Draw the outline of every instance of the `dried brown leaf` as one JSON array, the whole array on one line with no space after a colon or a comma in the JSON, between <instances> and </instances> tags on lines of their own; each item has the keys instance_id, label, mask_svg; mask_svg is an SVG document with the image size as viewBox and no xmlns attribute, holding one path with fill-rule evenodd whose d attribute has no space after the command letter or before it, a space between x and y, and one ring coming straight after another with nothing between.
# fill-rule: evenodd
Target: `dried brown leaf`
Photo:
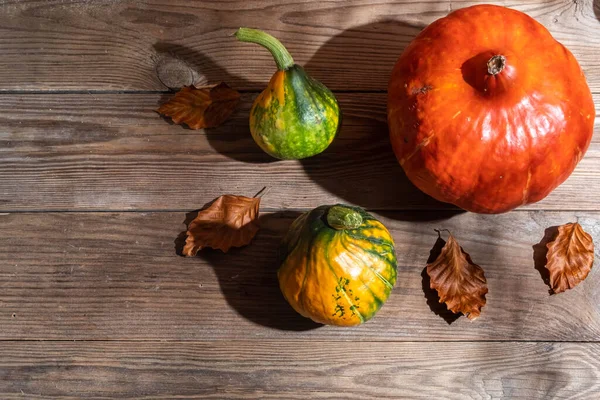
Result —
<instances>
[{"instance_id":1,"label":"dried brown leaf","mask_svg":"<svg viewBox=\"0 0 600 400\"><path fill-rule=\"evenodd\" d=\"M227 252L232 247L240 247L249 244L259 229L258 221L260 197L250 198L242 196L222 195L210 207L198 213L198 215L188 226L186 243L182 253L187 256L195 256L199 250L205 247L209 247Z\"/></svg>"},{"instance_id":2,"label":"dried brown leaf","mask_svg":"<svg viewBox=\"0 0 600 400\"><path fill-rule=\"evenodd\" d=\"M165 103L160 106L157 112L172 119L177 124L186 124L192 129L198 129L215 127L225 122L232 113L239 102L240 94L225 83L221 83L216 85L198 88L194 86L183 87L175 96Z\"/></svg>"},{"instance_id":3,"label":"dried brown leaf","mask_svg":"<svg viewBox=\"0 0 600 400\"><path fill-rule=\"evenodd\" d=\"M587 277L592 267L594 259L594 246L592 236L586 233L579 223L569 223L558 227L558 233L554 241L548 243L547 261L546 268L548 269L550 277L550 284L554 293L559 293L575 287Z\"/></svg>"},{"instance_id":4,"label":"dried brown leaf","mask_svg":"<svg viewBox=\"0 0 600 400\"><path fill-rule=\"evenodd\" d=\"M486 279L482 268L472 262L471 258L460 246L453 236L449 235L448 240L442 249L440 254L435 261L427 265L427 272L430 278L430 288L437 290L441 303L445 303L448 309L455 313L463 313L471 320L475 319L481 314L481 309L486 303L485 295L488 291Z\"/></svg>"}]
</instances>

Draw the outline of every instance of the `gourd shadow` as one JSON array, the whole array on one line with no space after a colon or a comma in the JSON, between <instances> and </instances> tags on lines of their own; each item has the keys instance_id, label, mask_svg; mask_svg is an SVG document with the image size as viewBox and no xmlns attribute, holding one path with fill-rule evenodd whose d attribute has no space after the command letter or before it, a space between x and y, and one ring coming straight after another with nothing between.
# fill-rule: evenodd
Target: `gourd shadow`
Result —
<instances>
[{"instance_id":1,"label":"gourd shadow","mask_svg":"<svg viewBox=\"0 0 600 400\"><path fill-rule=\"evenodd\" d=\"M171 92L162 94L158 104L162 104L172 98L176 89L196 83L200 85L218 83L222 81L234 88L240 87L244 88L257 86L257 85L227 71L209 57L198 51L185 46L164 42L158 42L154 44L154 48L157 53L156 70L158 78L165 86L171 88ZM242 93L240 102L231 117L221 125L213 128L209 128L198 134L205 134L210 145L215 151L232 159L246 163L269 163L277 161L262 151L253 140L249 130L248 119L251 104L257 93ZM168 122L172 124L171 118L164 118ZM184 124L181 129L191 129Z\"/></svg>"},{"instance_id":2,"label":"gourd shadow","mask_svg":"<svg viewBox=\"0 0 600 400\"><path fill-rule=\"evenodd\" d=\"M595 15L599 22L600 20L600 0L594 0L593 3L593 10Z\"/></svg>"},{"instance_id":3,"label":"gourd shadow","mask_svg":"<svg viewBox=\"0 0 600 400\"><path fill-rule=\"evenodd\" d=\"M335 140L323 153L300 161L307 175L324 189L346 202L370 209L385 210L403 210L421 208L446 210L453 207L437 201L423 193L410 182L396 159L389 141L387 122L386 88L392 67L403 50L424 26L391 20L384 20L348 29L332 38L321 47L305 66L306 72L333 90L340 103L342 114L342 123ZM358 91L354 91L344 82L344 77L358 78L364 81ZM407 213L389 213L390 218L401 219L406 217ZM423 218L441 219L432 212L427 215L422 214ZM375 56L372 49L378 49Z\"/></svg>"},{"instance_id":4,"label":"gourd shadow","mask_svg":"<svg viewBox=\"0 0 600 400\"><path fill-rule=\"evenodd\" d=\"M153 46L157 55L155 60L157 77L160 82L171 90L176 90L183 86L191 85L195 83L204 84L211 84L223 81L235 88L240 86L247 87L247 81L235 75L231 74L209 57L194 49L182 45L166 42L157 41Z\"/></svg>"},{"instance_id":5,"label":"gourd shadow","mask_svg":"<svg viewBox=\"0 0 600 400\"><path fill-rule=\"evenodd\" d=\"M430 283L430 278L427 272L427 266L422 271L421 275L422 277L422 288L428 305L432 312L442 318L450 325L459 318L459 317L464 314L451 312L444 303L440 303L440 299L436 290L431 288ZM427 261L427 264L431 263L437 259L440 254L442 249L447 242L439 236L430 252L430 255Z\"/></svg>"},{"instance_id":6,"label":"gourd shadow","mask_svg":"<svg viewBox=\"0 0 600 400\"><path fill-rule=\"evenodd\" d=\"M197 256L211 264L217 276L223 295L230 306L241 316L254 323L279 330L292 331L305 331L315 329L323 326L296 313L284 298L280 291L277 277L278 259L278 244L287 231L290 225L301 213L285 211L261 215L259 219L261 228L250 245L240 248L233 248L226 254L220 251L207 248L200 251ZM175 240L175 247L177 255L182 255L182 251L186 237L186 232L182 232ZM198 210L186 214L185 222L186 226L198 215Z\"/></svg>"},{"instance_id":7,"label":"gourd shadow","mask_svg":"<svg viewBox=\"0 0 600 400\"><path fill-rule=\"evenodd\" d=\"M533 257L535 268L539 273L541 278L544 282L549 288L549 295L555 294L554 293L550 285L550 277L549 272L546 267L547 261L547 257L546 259L548 249L547 244L554 240L558 233L558 226L552 226L546 229L543 237L540 242L532 246L533 250Z\"/></svg>"}]
</instances>

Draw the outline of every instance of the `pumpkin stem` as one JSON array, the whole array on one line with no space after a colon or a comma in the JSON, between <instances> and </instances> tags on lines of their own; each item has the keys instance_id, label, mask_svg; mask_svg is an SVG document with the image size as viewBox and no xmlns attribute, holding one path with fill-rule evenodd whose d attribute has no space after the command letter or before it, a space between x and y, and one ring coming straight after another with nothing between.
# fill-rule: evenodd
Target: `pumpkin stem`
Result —
<instances>
[{"instance_id":1,"label":"pumpkin stem","mask_svg":"<svg viewBox=\"0 0 600 400\"><path fill-rule=\"evenodd\" d=\"M260 30L242 27L234 34L239 41L259 44L269 50L273 56L279 70L286 70L294 65L294 61L291 55L279 40L269 34Z\"/></svg>"},{"instance_id":2,"label":"pumpkin stem","mask_svg":"<svg viewBox=\"0 0 600 400\"><path fill-rule=\"evenodd\" d=\"M506 64L506 57L502 55L495 55L487 62L488 72L491 75L496 75L500 73L505 68Z\"/></svg>"},{"instance_id":3,"label":"pumpkin stem","mask_svg":"<svg viewBox=\"0 0 600 400\"><path fill-rule=\"evenodd\" d=\"M359 227L362 223L363 219L360 213L356 210L347 206L339 205L333 205L328 211L326 216L328 225L337 230L355 229Z\"/></svg>"}]
</instances>

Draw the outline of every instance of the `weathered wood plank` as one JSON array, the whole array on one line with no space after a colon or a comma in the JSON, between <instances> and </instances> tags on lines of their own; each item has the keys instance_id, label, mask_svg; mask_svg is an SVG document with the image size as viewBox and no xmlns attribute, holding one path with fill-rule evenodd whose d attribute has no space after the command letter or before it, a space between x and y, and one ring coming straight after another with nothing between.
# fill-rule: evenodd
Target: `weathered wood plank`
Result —
<instances>
[{"instance_id":1,"label":"weathered wood plank","mask_svg":"<svg viewBox=\"0 0 600 400\"><path fill-rule=\"evenodd\" d=\"M333 89L385 90L390 71L401 51L423 27L454 9L480 3L473 1L450 1L383 0L375 3L367 0L244 1L134 0L81 2L39 1L22 2L6 1L0 3L0 90L82 90L164 90L166 85L181 85L199 77L214 82L223 80L240 89L262 89L274 70L274 63L267 52L252 45L237 43L231 35L241 25L266 29L277 35L289 48L298 63L305 65L312 74ZM502 0L493 3L512 7L528 13L546 26L556 38L572 50L584 69L593 89L600 92L600 60L597 56L600 48L600 25L592 1L532 0L525 2Z\"/></svg>"},{"instance_id":2,"label":"weathered wood plank","mask_svg":"<svg viewBox=\"0 0 600 400\"><path fill-rule=\"evenodd\" d=\"M0 396L5 400L26 398L45 399L154 399L165 398L192 399L221 398L240 399L273 398L279 399L338 398L342 392L344 398L460 399L597 399L600 392L600 344L542 343L412 343L356 341L349 347L334 341L292 342L266 341L259 343L248 341L182 343L148 342L88 342L80 343L58 342L0 342Z\"/></svg>"},{"instance_id":3,"label":"weathered wood plank","mask_svg":"<svg viewBox=\"0 0 600 400\"><path fill-rule=\"evenodd\" d=\"M391 231L396 242L399 265L398 283L389 301L372 321L353 329L319 327L294 313L281 296L276 278L278 244L297 212L265 214L261 217L262 228L252 245L226 253L207 250L194 259L176 256L176 243L180 245L185 213L21 213L0 215L0 340L124 340L128 339L219 340L275 338L280 339L383 340L542 340L597 341L600 337L600 279L595 268L584 283L567 293L550 296L534 262L534 245L540 241L548 227L578 220L596 240L600 239L600 212L516 212L495 216L447 212L388 213L383 221ZM474 322L450 315L429 289L423 271L436 238L435 228L450 229L473 260L484 268L489 285L488 301L480 318ZM537 268L545 255L537 246Z\"/></svg>"},{"instance_id":4,"label":"weathered wood plank","mask_svg":"<svg viewBox=\"0 0 600 400\"><path fill-rule=\"evenodd\" d=\"M220 127L206 131L194 131L165 122L153 111L163 96L155 94L54 94L50 95L5 95L0 97L0 211L27 210L192 210L224 193L253 195L265 185L271 188L271 194L263 199L263 207L274 210L308 208L321 204L341 202L357 204L370 209L386 210L448 208L423 194L408 181L393 154L387 137L385 94L338 94L344 116L342 130L330 148L322 155L302 161L276 161L261 151L250 136L247 119L250 106L255 94L244 94L241 106L232 119ZM600 136L596 136L586 156L570 178L544 201L526 207L530 209L597 209L600 184ZM600 95L596 95L596 104L600 105Z\"/></svg>"}]
</instances>

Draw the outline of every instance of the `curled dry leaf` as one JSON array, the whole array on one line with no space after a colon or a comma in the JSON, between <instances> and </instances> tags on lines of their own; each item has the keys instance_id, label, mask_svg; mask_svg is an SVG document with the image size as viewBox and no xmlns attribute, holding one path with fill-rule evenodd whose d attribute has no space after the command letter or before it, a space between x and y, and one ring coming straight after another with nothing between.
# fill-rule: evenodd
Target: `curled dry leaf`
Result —
<instances>
[{"instance_id":1,"label":"curled dry leaf","mask_svg":"<svg viewBox=\"0 0 600 400\"><path fill-rule=\"evenodd\" d=\"M175 96L165 103L160 106L157 112L172 119L177 124L186 124L192 129L198 129L215 127L223 123L231 115L238 103L240 98L240 94L225 83L211 86L197 88L194 86L183 87Z\"/></svg>"},{"instance_id":2,"label":"curled dry leaf","mask_svg":"<svg viewBox=\"0 0 600 400\"><path fill-rule=\"evenodd\" d=\"M187 256L195 256L199 250L205 247L209 247L227 252L232 247L240 247L249 244L259 229L258 221L260 198L250 198L242 196L222 195L210 207L198 213L198 215L188 226L186 243L182 253Z\"/></svg>"},{"instance_id":3,"label":"curled dry leaf","mask_svg":"<svg viewBox=\"0 0 600 400\"><path fill-rule=\"evenodd\" d=\"M548 243L547 261L546 268L548 269L550 277L550 284L554 293L558 293L563 292L576 286L587 277L592 267L594 259L594 245L591 235L585 232L579 223L569 223L558 227L558 233L554 241Z\"/></svg>"},{"instance_id":4,"label":"curled dry leaf","mask_svg":"<svg viewBox=\"0 0 600 400\"><path fill-rule=\"evenodd\" d=\"M437 290L441 303L445 303L448 309L455 313L463 313L471 320L475 319L481 314L481 309L486 303L485 295L488 291L486 279L482 268L472 262L471 258L460 246L453 236L449 235L448 240L442 249L440 254L435 261L427 265L427 272L430 278L430 288Z\"/></svg>"}]
</instances>

